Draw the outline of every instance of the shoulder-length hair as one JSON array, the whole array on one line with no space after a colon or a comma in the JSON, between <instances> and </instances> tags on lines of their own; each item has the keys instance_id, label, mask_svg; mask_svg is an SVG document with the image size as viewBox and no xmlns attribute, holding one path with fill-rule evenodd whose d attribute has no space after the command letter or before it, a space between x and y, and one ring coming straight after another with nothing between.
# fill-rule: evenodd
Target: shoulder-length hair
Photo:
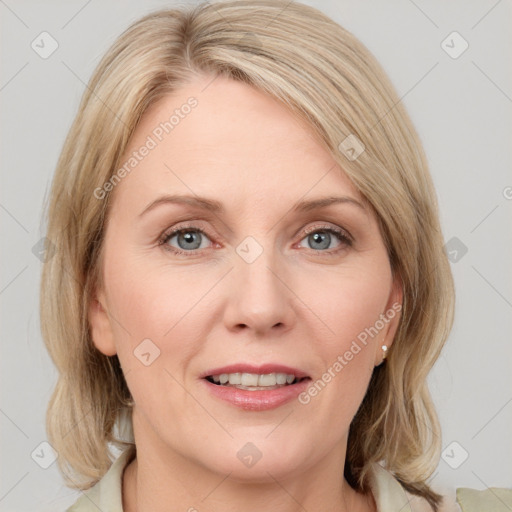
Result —
<instances>
[{"instance_id":1,"label":"shoulder-length hair","mask_svg":"<svg viewBox=\"0 0 512 512\"><path fill-rule=\"evenodd\" d=\"M425 482L438 464L441 448L440 425L425 381L453 325L454 285L440 227L436 196L420 140L394 88L375 58L353 35L315 8L283 0L233 0L154 12L135 22L114 42L93 73L60 155L47 207L47 237L57 251L43 266L40 303L42 335L60 375L46 413L49 440L59 453L58 463L68 486L85 489L97 482L112 464L111 446L121 447L130 442L115 433L123 417L129 423L130 395L117 356L105 356L94 347L90 335L87 312L92 292L100 282L101 251L111 192L102 187L112 178L139 120L149 106L202 74L226 76L257 88L283 103L295 115L304 120L374 210L388 253L393 275L399 277L403 288L403 305L398 329L386 363L376 367L363 401L350 427L344 476L355 489L365 493L369 489L368 474L371 462L381 461L409 491L427 499L436 510L441 498ZM358 154L347 150L347 141L353 143Z\"/></svg>"}]
</instances>

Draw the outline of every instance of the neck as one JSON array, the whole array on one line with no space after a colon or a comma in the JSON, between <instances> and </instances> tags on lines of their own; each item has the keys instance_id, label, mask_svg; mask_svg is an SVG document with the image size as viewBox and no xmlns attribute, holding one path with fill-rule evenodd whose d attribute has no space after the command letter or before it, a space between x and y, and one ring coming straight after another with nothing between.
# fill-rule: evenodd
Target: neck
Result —
<instances>
[{"instance_id":1,"label":"neck","mask_svg":"<svg viewBox=\"0 0 512 512\"><path fill-rule=\"evenodd\" d=\"M239 511L256 512L270 509L276 512L295 512L299 510L321 510L325 512L376 512L376 507L372 495L364 496L354 490L340 474L344 465L346 444L326 455L320 462L301 471L294 468L284 474L267 471L266 476L253 480L237 478L232 472L222 474L189 457L184 456L167 446L161 446L155 436L137 436L137 421L134 413L134 432L138 455L127 467L123 475L123 512L161 512L171 509L197 512L206 509L211 512Z\"/></svg>"}]
</instances>

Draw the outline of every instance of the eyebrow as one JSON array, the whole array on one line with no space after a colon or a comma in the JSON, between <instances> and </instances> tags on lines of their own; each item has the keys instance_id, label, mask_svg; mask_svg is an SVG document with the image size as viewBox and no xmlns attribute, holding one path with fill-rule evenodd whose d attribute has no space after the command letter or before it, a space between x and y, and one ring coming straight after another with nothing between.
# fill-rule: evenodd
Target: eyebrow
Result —
<instances>
[{"instance_id":1,"label":"eyebrow","mask_svg":"<svg viewBox=\"0 0 512 512\"><path fill-rule=\"evenodd\" d=\"M220 213L224 212L224 208L221 202L215 200L197 196L179 195L165 195L156 199L147 205L144 210L137 217L141 217L161 204L183 204L216 213ZM302 201L296 204L292 210L295 212L307 212L318 209L326 208L335 204L346 204L353 205L366 211L365 206L354 198L347 196L331 196L307 201Z\"/></svg>"}]
</instances>

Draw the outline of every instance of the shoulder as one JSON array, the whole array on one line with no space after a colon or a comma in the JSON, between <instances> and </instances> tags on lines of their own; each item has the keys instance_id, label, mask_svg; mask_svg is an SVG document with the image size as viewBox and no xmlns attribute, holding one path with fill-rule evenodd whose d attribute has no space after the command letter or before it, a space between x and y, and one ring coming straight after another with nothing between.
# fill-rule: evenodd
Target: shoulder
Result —
<instances>
[{"instance_id":1,"label":"shoulder","mask_svg":"<svg viewBox=\"0 0 512 512\"><path fill-rule=\"evenodd\" d=\"M460 503L463 512L478 512L482 511L489 512L510 512L512 509L512 489L492 487L484 490L479 490L468 488L457 488L456 492L458 504Z\"/></svg>"},{"instance_id":2,"label":"shoulder","mask_svg":"<svg viewBox=\"0 0 512 512\"><path fill-rule=\"evenodd\" d=\"M372 463L370 475L370 487L375 499L378 512L433 512L432 508L425 499L407 492L393 474L377 463ZM490 488L482 491L466 488L457 488L454 496L443 495L443 501L437 512L510 512L512 508L512 489L498 488Z\"/></svg>"},{"instance_id":3,"label":"shoulder","mask_svg":"<svg viewBox=\"0 0 512 512\"><path fill-rule=\"evenodd\" d=\"M122 477L125 468L133 458L135 454L135 447L133 446L122 452L102 478L92 487L84 492L83 495L65 512L96 512L99 510L113 512L122 512Z\"/></svg>"}]
</instances>

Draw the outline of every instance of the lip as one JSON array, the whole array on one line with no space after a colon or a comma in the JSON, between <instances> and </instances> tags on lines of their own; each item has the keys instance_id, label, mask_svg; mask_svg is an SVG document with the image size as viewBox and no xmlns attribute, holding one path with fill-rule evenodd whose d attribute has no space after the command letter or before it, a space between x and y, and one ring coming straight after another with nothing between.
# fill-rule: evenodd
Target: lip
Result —
<instances>
[{"instance_id":1,"label":"lip","mask_svg":"<svg viewBox=\"0 0 512 512\"><path fill-rule=\"evenodd\" d=\"M256 365L245 363L236 363L227 366L211 369L199 375L201 379L210 376L223 374L238 373L268 374L275 373L283 373L296 375L297 379L301 379L305 377L309 377L309 375L299 369L279 364L269 363L260 365ZM249 393L256 393L254 390Z\"/></svg>"},{"instance_id":2,"label":"lip","mask_svg":"<svg viewBox=\"0 0 512 512\"><path fill-rule=\"evenodd\" d=\"M307 378L297 383L274 389L264 390L246 390L228 386L217 385L203 378L200 382L203 382L207 389L213 396L241 409L248 411L263 411L273 409L283 405L293 400L310 385L311 379ZM248 373L260 373L252 371ZM236 373L230 371L225 373Z\"/></svg>"}]
</instances>

